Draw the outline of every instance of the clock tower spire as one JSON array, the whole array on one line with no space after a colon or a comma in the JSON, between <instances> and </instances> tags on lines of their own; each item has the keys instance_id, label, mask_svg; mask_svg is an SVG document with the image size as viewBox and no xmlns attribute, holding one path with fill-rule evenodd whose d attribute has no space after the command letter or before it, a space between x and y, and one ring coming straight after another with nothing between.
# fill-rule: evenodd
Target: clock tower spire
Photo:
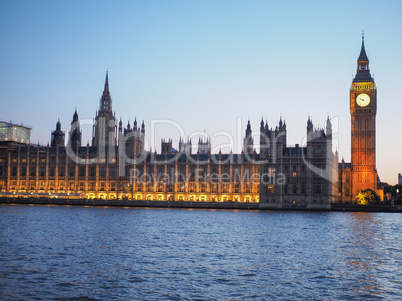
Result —
<instances>
[{"instance_id":1,"label":"clock tower spire","mask_svg":"<svg viewBox=\"0 0 402 301\"><path fill-rule=\"evenodd\" d=\"M362 44L360 54L357 61L357 70L350 89L351 136L351 154L352 176L352 196L356 196L361 190L370 189L377 191L376 152L376 123L377 101L377 91L374 80L370 74L369 65L369 60L366 53L364 42L364 34L362 37Z\"/></svg>"},{"instance_id":2,"label":"clock tower spire","mask_svg":"<svg viewBox=\"0 0 402 301\"><path fill-rule=\"evenodd\" d=\"M364 34L362 37L362 44L360 54L358 58L357 65L357 70L356 75L353 81L353 83L358 82L374 82L373 78L371 76L369 69L369 60L366 53L365 49L364 40Z\"/></svg>"}]
</instances>

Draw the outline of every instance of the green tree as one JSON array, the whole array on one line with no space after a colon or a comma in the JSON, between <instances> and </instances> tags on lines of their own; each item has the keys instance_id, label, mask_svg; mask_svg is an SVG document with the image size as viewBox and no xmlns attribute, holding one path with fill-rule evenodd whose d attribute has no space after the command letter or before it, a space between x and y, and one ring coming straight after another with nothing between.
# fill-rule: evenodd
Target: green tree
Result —
<instances>
[{"instance_id":1,"label":"green tree","mask_svg":"<svg viewBox=\"0 0 402 301\"><path fill-rule=\"evenodd\" d=\"M367 189L359 192L360 193L356 196L356 200L357 204L362 205L366 205L379 204L381 201L380 195L379 197L376 192L371 189Z\"/></svg>"}]
</instances>

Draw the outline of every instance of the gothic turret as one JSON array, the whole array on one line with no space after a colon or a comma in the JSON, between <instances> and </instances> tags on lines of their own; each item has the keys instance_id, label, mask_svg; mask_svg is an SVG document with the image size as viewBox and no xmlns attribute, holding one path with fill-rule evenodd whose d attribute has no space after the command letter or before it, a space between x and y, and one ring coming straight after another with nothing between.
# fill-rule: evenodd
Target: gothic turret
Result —
<instances>
[{"instance_id":1,"label":"gothic turret","mask_svg":"<svg viewBox=\"0 0 402 301\"><path fill-rule=\"evenodd\" d=\"M116 145L116 122L115 117L112 111L112 101L109 89L108 72L106 72L106 76L104 88L100 101L100 106L94 121L92 145L100 147L112 146Z\"/></svg>"},{"instance_id":2,"label":"gothic turret","mask_svg":"<svg viewBox=\"0 0 402 301\"><path fill-rule=\"evenodd\" d=\"M307 134L311 133L313 130L313 124L311 118L310 120L310 116L308 117L307 126Z\"/></svg>"},{"instance_id":3,"label":"gothic turret","mask_svg":"<svg viewBox=\"0 0 402 301\"><path fill-rule=\"evenodd\" d=\"M209 138L206 138L205 142L204 139L200 137L198 143L198 153L201 154L207 154L211 152L211 143Z\"/></svg>"},{"instance_id":4,"label":"gothic turret","mask_svg":"<svg viewBox=\"0 0 402 301\"><path fill-rule=\"evenodd\" d=\"M64 142L65 136L64 132L61 129L61 124L59 119L56 125L56 130L52 132L51 137L51 146L54 147L60 146L64 146Z\"/></svg>"},{"instance_id":5,"label":"gothic turret","mask_svg":"<svg viewBox=\"0 0 402 301\"><path fill-rule=\"evenodd\" d=\"M282 121L282 117L280 117L279 124L279 125L275 131L274 140L276 143L277 152L277 156L281 156L283 152L286 147L287 143L287 135L286 126L284 126L284 122Z\"/></svg>"},{"instance_id":6,"label":"gothic turret","mask_svg":"<svg viewBox=\"0 0 402 301\"><path fill-rule=\"evenodd\" d=\"M331 122L329 118L329 116L327 117L326 126L326 135L328 139L331 139L332 135L332 126Z\"/></svg>"},{"instance_id":7,"label":"gothic turret","mask_svg":"<svg viewBox=\"0 0 402 301\"><path fill-rule=\"evenodd\" d=\"M109 90L108 75L108 70L106 73L106 77L105 81L104 90L101 98L100 103L99 115L105 115L112 114L112 102L111 95Z\"/></svg>"},{"instance_id":8,"label":"gothic turret","mask_svg":"<svg viewBox=\"0 0 402 301\"><path fill-rule=\"evenodd\" d=\"M171 154L173 151L172 143L172 139L170 139L167 141L164 139L162 139L161 142L161 154Z\"/></svg>"},{"instance_id":9,"label":"gothic turret","mask_svg":"<svg viewBox=\"0 0 402 301\"><path fill-rule=\"evenodd\" d=\"M266 151L267 137L267 133L265 129L265 126L263 118L262 117L260 124L260 151L261 157L267 156L266 155Z\"/></svg>"},{"instance_id":10,"label":"gothic turret","mask_svg":"<svg viewBox=\"0 0 402 301\"><path fill-rule=\"evenodd\" d=\"M247 127L245 132L245 136L243 144L243 149L244 153L248 154L252 154L254 150L253 147L253 140L251 126L250 121L248 121Z\"/></svg>"},{"instance_id":11,"label":"gothic turret","mask_svg":"<svg viewBox=\"0 0 402 301\"><path fill-rule=\"evenodd\" d=\"M82 134L81 133L79 120L77 110L75 110L75 112L73 116L73 119L71 123L71 127L69 133L69 144L74 151L79 147L81 146L81 138Z\"/></svg>"},{"instance_id":12,"label":"gothic turret","mask_svg":"<svg viewBox=\"0 0 402 301\"><path fill-rule=\"evenodd\" d=\"M246 130L246 135L251 135L252 133L250 121L249 119L248 122Z\"/></svg>"},{"instance_id":13,"label":"gothic turret","mask_svg":"<svg viewBox=\"0 0 402 301\"><path fill-rule=\"evenodd\" d=\"M180 138L179 143L179 152L187 154L191 154L192 146L191 140L189 138L186 143L185 141Z\"/></svg>"},{"instance_id":14,"label":"gothic turret","mask_svg":"<svg viewBox=\"0 0 402 301\"><path fill-rule=\"evenodd\" d=\"M122 133L123 128L122 123L122 119L120 119L119 124L119 131L118 129L119 133Z\"/></svg>"},{"instance_id":15,"label":"gothic turret","mask_svg":"<svg viewBox=\"0 0 402 301\"><path fill-rule=\"evenodd\" d=\"M76 109L75 112L73 116L73 123L76 122L78 122L78 114Z\"/></svg>"},{"instance_id":16,"label":"gothic turret","mask_svg":"<svg viewBox=\"0 0 402 301\"><path fill-rule=\"evenodd\" d=\"M141 127L141 136L145 136L145 124L143 120Z\"/></svg>"}]
</instances>

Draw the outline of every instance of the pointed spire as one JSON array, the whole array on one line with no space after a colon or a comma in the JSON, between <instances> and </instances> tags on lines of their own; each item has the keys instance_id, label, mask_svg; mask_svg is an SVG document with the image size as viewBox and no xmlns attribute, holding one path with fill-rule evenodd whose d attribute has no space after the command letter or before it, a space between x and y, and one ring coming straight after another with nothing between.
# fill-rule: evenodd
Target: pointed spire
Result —
<instances>
[{"instance_id":1,"label":"pointed spire","mask_svg":"<svg viewBox=\"0 0 402 301\"><path fill-rule=\"evenodd\" d=\"M358 60L358 62L367 62L369 61L367 56L366 53L364 43L364 31L362 34L362 43L361 50Z\"/></svg>"},{"instance_id":2,"label":"pointed spire","mask_svg":"<svg viewBox=\"0 0 402 301\"><path fill-rule=\"evenodd\" d=\"M75 112L73 116L73 119L71 123L72 124L76 122L78 122L79 117L78 116L77 109L76 107Z\"/></svg>"},{"instance_id":3,"label":"pointed spire","mask_svg":"<svg viewBox=\"0 0 402 301\"><path fill-rule=\"evenodd\" d=\"M106 75L105 82L104 90L102 94L102 96L100 100L100 107L99 114L100 116L104 116L107 115L112 117L113 116L112 109L112 101L109 89L108 75L108 71L106 71Z\"/></svg>"},{"instance_id":4,"label":"pointed spire","mask_svg":"<svg viewBox=\"0 0 402 301\"><path fill-rule=\"evenodd\" d=\"M109 88L108 77L108 69L106 72L106 76L104 90L105 91L109 92Z\"/></svg>"},{"instance_id":5,"label":"pointed spire","mask_svg":"<svg viewBox=\"0 0 402 301\"><path fill-rule=\"evenodd\" d=\"M357 65L357 70L355 78L353 80L354 84L356 82L372 82L374 81L370 73L369 68L369 61L365 50L364 39L364 34L363 32L362 39L362 44L360 54L358 58Z\"/></svg>"},{"instance_id":6,"label":"pointed spire","mask_svg":"<svg viewBox=\"0 0 402 301\"><path fill-rule=\"evenodd\" d=\"M326 123L326 135L329 136L332 134L332 125L330 120L329 115L328 115Z\"/></svg>"},{"instance_id":7,"label":"pointed spire","mask_svg":"<svg viewBox=\"0 0 402 301\"><path fill-rule=\"evenodd\" d=\"M307 131L308 133L312 131L313 130L313 126L312 119L311 120L310 116L308 116L307 127Z\"/></svg>"}]
</instances>

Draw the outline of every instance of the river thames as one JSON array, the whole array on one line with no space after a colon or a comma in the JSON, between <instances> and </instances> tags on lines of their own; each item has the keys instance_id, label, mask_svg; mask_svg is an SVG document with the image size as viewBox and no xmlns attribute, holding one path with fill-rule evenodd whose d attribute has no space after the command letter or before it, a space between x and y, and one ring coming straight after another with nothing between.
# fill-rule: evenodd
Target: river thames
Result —
<instances>
[{"instance_id":1,"label":"river thames","mask_svg":"<svg viewBox=\"0 0 402 301\"><path fill-rule=\"evenodd\" d=\"M402 299L402 248L401 237L402 215L395 213L292 212L217 210L144 209L128 208L7 205L0 205L0 299L7 300L233 300L303 299L307 300Z\"/></svg>"}]
</instances>

